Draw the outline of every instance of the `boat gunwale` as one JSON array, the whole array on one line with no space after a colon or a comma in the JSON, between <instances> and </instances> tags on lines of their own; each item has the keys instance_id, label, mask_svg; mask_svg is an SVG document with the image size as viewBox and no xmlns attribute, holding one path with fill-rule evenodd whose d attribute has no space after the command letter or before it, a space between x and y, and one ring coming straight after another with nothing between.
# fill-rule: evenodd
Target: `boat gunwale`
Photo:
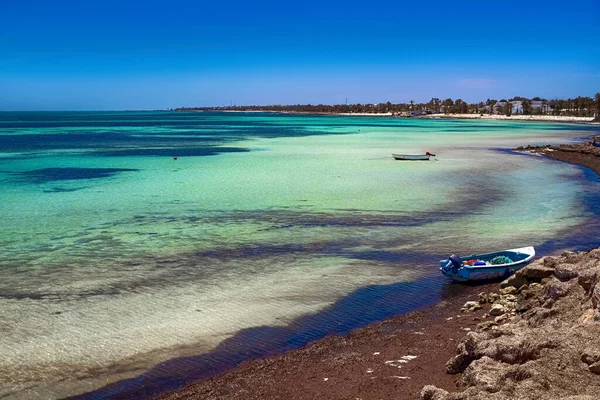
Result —
<instances>
[{"instance_id":1,"label":"boat gunwale","mask_svg":"<svg viewBox=\"0 0 600 400\"><path fill-rule=\"evenodd\" d=\"M531 261L535 255L535 250L533 246L527 246L527 247L505 250L497 252L488 253L480 254L476 254L465 257L461 257L460 259L464 258L468 258L472 256L482 257L498 253L506 253L510 252L515 253L528 254L527 258L510 263L491 265L479 265L475 266L465 265L461 266L461 268L471 269L475 270L476 269L497 268L506 267L517 265L527 262Z\"/></svg>"}]
</instances>

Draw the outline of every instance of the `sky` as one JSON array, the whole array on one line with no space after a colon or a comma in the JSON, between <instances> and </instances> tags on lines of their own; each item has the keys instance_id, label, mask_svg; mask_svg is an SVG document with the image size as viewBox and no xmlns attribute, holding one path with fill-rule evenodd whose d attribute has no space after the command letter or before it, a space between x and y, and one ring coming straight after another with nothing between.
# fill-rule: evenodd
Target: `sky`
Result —
<instances>
[{"instance_id":1,"label":"sky","mask_svg":"<svg viewBox=\"0 0 600 400\"><path fill-rule=\"evenodd\" d=\"M165 109L186 106L297 104L321 104L399 102L427 102L431 97L461 99L471 102L517 96L555 98L591 96L600 91L600 0L482 1L465 0L454 2L445 0L356 2L335 0L271 1L105 0L98 2L67 0L0 0L0 110L86 110Z\"/></svg>"}]
</instances>

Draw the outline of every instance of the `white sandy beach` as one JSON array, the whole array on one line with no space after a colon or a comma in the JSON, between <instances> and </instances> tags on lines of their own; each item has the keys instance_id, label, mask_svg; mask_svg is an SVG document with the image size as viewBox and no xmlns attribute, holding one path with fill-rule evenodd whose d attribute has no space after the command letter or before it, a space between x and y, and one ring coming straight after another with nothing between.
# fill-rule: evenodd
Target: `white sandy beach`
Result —
<instances>
[{"instance_id":1,"label":"white sandy beach","mask_svg":"<svg viewBox=\"0 0 600 400\"><path fill-rule=\"evenodd\" d=\"M445 118L468 119L504 120L534 121L555 122L567 122L590 123L595 119L592 117L558 116L548 115L513 115L509 116L496 114L492 115L486 114L443 114L434 114L419 116L422 118Z\"/></svg>"}]
</instances>

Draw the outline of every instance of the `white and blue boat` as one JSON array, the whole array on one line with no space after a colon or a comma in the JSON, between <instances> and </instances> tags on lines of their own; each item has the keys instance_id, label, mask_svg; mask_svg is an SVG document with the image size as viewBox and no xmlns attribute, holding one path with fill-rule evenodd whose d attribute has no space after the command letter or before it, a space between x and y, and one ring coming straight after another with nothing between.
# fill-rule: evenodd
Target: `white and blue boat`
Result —
<instances>
[{"instance_id":1,"label":"white and blue boat","mask_svg":"<svg viewBox=\"0 0 600 400\"><path fill-rule=\"evenodd\" d=\"M453 254L448 259L440 260L441 272L456 281L488 280L508 277L531 262L535 255L535 251L533 246L507 250L484 254L474 254L464 257L459 257Z\"/></svg>"},{"instance_id":2,"label":"white and blue boat","mask_svg":"<svg viewBox=\"0 0 600 400\"><path fill-rule=\"evenodd\" d=\"M395 154L393 153L392 155L395 160L408 160L412 161L419 160L429 160L431 156L435 156L436 155L429 152L424 153L426 154Z\"/></svg>"}]
</instances>

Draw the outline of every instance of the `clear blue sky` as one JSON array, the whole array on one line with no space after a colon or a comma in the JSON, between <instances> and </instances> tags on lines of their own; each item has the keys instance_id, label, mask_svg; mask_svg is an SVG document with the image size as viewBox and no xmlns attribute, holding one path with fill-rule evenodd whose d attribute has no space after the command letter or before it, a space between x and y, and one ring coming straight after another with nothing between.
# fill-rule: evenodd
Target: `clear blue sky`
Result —
<instances>
[{"instance_id":1,"label":"clear blue sky","mask_svg":"<svg viewBox=\"0 0 600 400\"><path fill-rule=\"evenodd\" d=\"M0 0L0 110L150 109L235 104L343 103L391 101L395 102L426 101L433 97L452 97L472 101L515 96L572 97L600 92L600 0L446 1L366 1L310 0L296 1L171 1Z\"/></svg>"}]
</instances>

